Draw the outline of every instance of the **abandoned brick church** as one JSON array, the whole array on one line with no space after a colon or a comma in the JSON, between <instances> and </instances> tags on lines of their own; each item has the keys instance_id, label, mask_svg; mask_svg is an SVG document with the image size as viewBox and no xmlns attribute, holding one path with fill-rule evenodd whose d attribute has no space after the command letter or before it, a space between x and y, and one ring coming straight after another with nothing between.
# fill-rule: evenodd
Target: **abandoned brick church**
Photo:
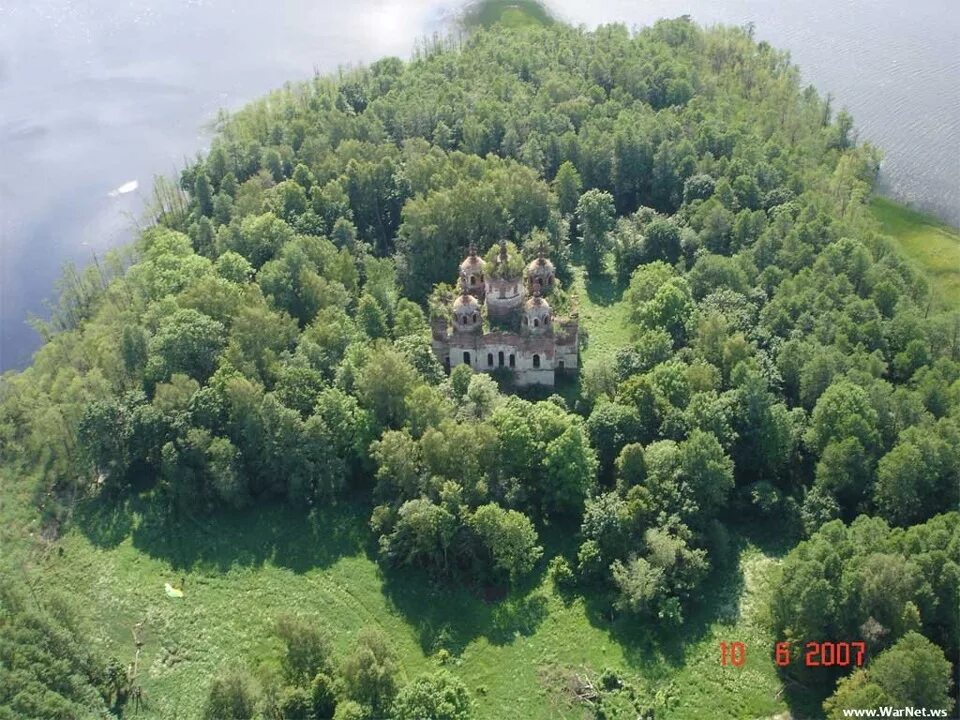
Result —
<instances>
[{"instance_id":1,"label":"abandoned brick church","mask_svg":"<svg viewBox=\"0 0 960 720\"><path fill-rule=\"evenodd\" d=\"M506 242L501 242L497 253L490 262L481 258L473 246L459 267L459 293L448 309L432 318L432 346L439 360L449 369L463 363L478 371L490 372L501 369L511 372L517 385L554 385L556 373L575 373L578 366L578 321L575 314L568 318L555 317L548 299L556 283L554 264L545 256L542 246L537 257L525 267L510 254Z\"/></svg>"}]
</instances>

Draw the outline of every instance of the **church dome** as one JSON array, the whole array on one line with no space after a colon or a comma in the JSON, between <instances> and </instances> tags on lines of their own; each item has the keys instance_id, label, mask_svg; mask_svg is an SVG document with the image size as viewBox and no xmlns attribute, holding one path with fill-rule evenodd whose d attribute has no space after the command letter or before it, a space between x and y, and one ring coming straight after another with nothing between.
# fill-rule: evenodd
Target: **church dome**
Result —
<instances>
[{"instance_id":1,"label":"church dome","mask_svg":"<svg viewBox=\"0 0 960 720\"><path fill-rule=\"evenodd\" d=\"M455 330L470 330L481 326L480 303L477 298L467 292L465 287L462 287L462 293L453 301L453 317Z\"/></svg>"},{"instance_id":2,"label":"church dome","mask_svg":"<svg viewBox=\"0 0 960 720\"><path fill-rule=\"evenodd\" d=\"M470 290L482 287L484 283L485 268L486 264L485 260L477 255L475 246L471 244L468 255L461 263L459 267L460 277Z\"/></svg>"},{"instance_id":3,"label":"church dome","mask_svg":"<svg viewBox=\"0 0 960 720\"><path fill-rule=\"evenodd\" d=\"M537 257L527 265L526 270L527 280L531 290L538 289L545 290L553 286L555 275L555 268L553 264L549 259L545 257L544 248L542 244Z\"/></svg>"},{"instance_id":4,"label":"church dome","mask_svg":"<svg viewBox=\"0 0 960 720\"><path fill-rule=\"evenodd\" d=\"M539 288L534 288L534 295L527 300L524 304L524 314L521 322L525 329L529 329L532 332L541 332L550 328L552 320L552 310L549 304L540 294Z\"/></svg>"}]
</instances>

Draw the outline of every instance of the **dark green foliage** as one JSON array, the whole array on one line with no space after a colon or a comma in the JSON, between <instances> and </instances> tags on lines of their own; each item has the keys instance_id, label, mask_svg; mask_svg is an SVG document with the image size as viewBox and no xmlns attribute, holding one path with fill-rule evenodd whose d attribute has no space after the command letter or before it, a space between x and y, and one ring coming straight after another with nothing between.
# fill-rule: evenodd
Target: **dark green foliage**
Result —
<instances>
[{"instance_id":1,"label":"dark green foliage","mask_svg":"<svg viewBox=\"0 0 960 720\"><path fill-rule=\"evenodd\" d=\"M875 710L881 706L924 708L928 711L943 711L948 715L956 704L950 694L952 669L942 650L918 633L909 632L891 647L872 659L865 670L858 670L840 682L834 694L823 703L829 719L834 720L848 716L844 711L853 708Z\"/></svg>"},{"instance_id":2,"label":"dark green foliage","mask_svg":"<svg viewBox=\"0 0 960 720\"><path fill-rule=\"evenodd\" d=\"M310 705L314 720L332 720L337 706L334 683L330 676L319 672L312 681L310 688Z\"/></svg>"},{"instance_id":3,"label":"dark green foliage","mask_svg":"<svg viewBox=\"0 0 960 720\"><path fill-rule=\"evenodd\" d=\"M951 511L905 530L890 528L882 519L861 516L848 527L837 521L828 523L790 553L784 561L782 579L774 590L771 606L774 628L779 638L799 641L810 637L863 638L873 655L896 642L906 631L919 630L953 655L960 646L960 631L955 610L955 598L960 586L960 515Z\"/></svg>"},{"instance_id":4,"label":"dark green foliage","mask_svg":"<svg viewBox=\"0 0 960 720\"><path fill-rule=\"evenodd\" d=\"M106 660L99 656L90 637L80 627L74 610L64 598L56 597L39 604L35 591L28 597L26 590L15 578L21 572L5 566L4 581L0 586L0 718L35 718L39 720L57 720L65 718L91 719L108 717L108 706L122 707L129 690L122 672L110 674Z\"/></svg>"},{"instance_id":5,"label":"dark green foliage","mask_svg":"<svg viewBox=\"0 0 960 720\"><path fill-rule=\"evenodd\" d=\"M258 700L259 691L254 681L249 674L241 670L231 670L223 673L214 678L210 684L207 698L202 715L205 720L221 720L225 718L250 718L254 716Z\"/></svg>"}]
</instances>

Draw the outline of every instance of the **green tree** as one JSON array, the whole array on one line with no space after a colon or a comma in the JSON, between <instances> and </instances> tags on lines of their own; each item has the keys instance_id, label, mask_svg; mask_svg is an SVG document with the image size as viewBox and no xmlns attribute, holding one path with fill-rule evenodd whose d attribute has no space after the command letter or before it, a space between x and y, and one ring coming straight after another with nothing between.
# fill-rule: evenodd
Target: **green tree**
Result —
<instances>
[{"instance_id":1,"label":"green tree","mask_svg":"<svg viewBox=\"0 0 960 720\"><path fill-rule=\"evenodd\" d=\"M643 430L640 416L636 409L630 406L613 403L605 403L596 407L587 420L586 427L589 434L591 445L596 449L601 477L606 478L610 476L616 458L627 443L635 442L642 437Z\"/></svg>"},{"instance_id":2,"label":"green tree","mask_svg":"<svg viewBox=\"0 0 960 720\"><path fill-rule=\"evenodd\" d=\"M395 720L423 720L427 718L434 720L470 720L473 716L473 702L465 685L446 670L440 670L432 674L420 676L401 690L394 703L393 714Z\"/></svg>"},{"instance_id":3,"label":"green tree","mask_svg":"<svg viewBox=\"0 0 960 720\"><path fill-rule=\"evenodd\" d=\"M580 230L584 261L588 271L592 275L602 274L604 266L604 255L607 249L607 233L614 227L615 211L613 198L609 193L595 189L584 192L577 203L576 214Z\"/></svg>"},{"instance_id":4,"label":"green tree","mask_svg":"<svg viewBox=\"0 0 960 720\"><path fill-rule=\"evenodd\" d=\"M942 710L949 714L955 704L950 692L952 668L943 651L918 632L910 632L895 644L875 657L864 670L858 670L840 682L834 694L824 702L824 708L830 719L846 717L846 711L852 708L875 710L882 706L925 708L929 710Z\"/></svg>"},{"instance_id":5,"label":"green tree","mask_svg":"<svg viewBox=\"0 0 960 720\"><path fill-rule=\"evenodd\" d=\"M358 325L371 340L386 338L389 332L385 311L371 295L365 293L361 296L357 310Z\"/></svg>"},{"instance_id":6,"label":"green tree","mask_svg":"<svg viewBox=\"0 0 960 720\"><path fill-rule=\"evenodd\" d=\"M733 463L713 434L699 430L694 430L687 439L679 445L679 462L682 481L688 485L703 515L713 514L726 505L727 499L734 486Z\"/></svg>"},{"instance_id":7,"label":"green tree","mask_svg":"<svg viewBox=\"0 0 960 720\"><path fill-rule=\"evenodd\" d=\"M358 634L355 648L345 659L342 666L342 674L347 695L354 700L373 709L374 713L385 713L389 708L397 692L396 676L399 669L396 660L396 654L382 630L371 627L363 627ZM336 714L341 714L339 705Z\"/></svg>"},{"instance_id":8,"label":"green tree","mask_svg":"<svg viewBox=\"0 0 960 720\"><path fill-rule=\"evenodd\" d=\"M331 664L332 642L330 633L318 619L287 614L278 616L273 630L283 645L283 653L281 657L281 665L287 681L292 684L305 687L309 683L320 673L329 671Z\"/></svg>"},{"instance_id":9,"label":"green tree","mask_svg":"<svg viewBox=\"0 0 960 720\"><path fill-rule=\"evenodd\" d=\"M218 357L226 342L225 329L222 323L194 310L182 309L163 319L157 331L148 344L148 361L146 371L147 377L155 381L164 381L174 373L183 373L199 381L205 381L214 371Z\"/></svg>"},{"instance_id":10,"label":"green tree","mask_svg":"<svg viewBox=\"0 0 960 720\"><path fill-rule=\"evenodd\" d=\"M230 670L215 677L210 684L202 713L204 720L221 720L225 718L252 718L255 714L258 700L259 692L252 677L246 672L241 670Z\"/></svg>"},{"instance_id":11,"label":"green tree","mask_svg":"<svg viewBox=\"0 0 960 720\"><path fill-rule=\"evenodd\" d=\"M580 175L574 165L569 161L564 161L558 169L553 181L553 189L558 199L560 212L564 215L572 215L576 210L583 184Z\"/></svg>"},{"instance_id":12,"label":"green tree","mask_svg":"<svg viewBox=\"0 0 960 720\"><path fill-rule=\"evenodd\" d=\"M357 381L357 390L362 406L370 411L376 423L382 427L400 428L406 419L406 399L416 386L420 384L417 374L407 358L388 344L379 342L374 348Z\"/></svg>"},{"instance_id":13,"label":"green tree","mask_svg":"<svg viewBox=\"0 0 960 720\"><path fill-rule=\"evenodd\" d=\"M546 511L576 514L581 511L585 500L590 494L595 485L598 463L594 452L589 443L585 432L579 424L571 424L563 433L547 444L543 461L543 467L550 479L545 488Z\"/></svg>"},{"instance_id":14,"label":"green tree","mask_svg":"<svg viewBox=\"0 0 960 720\"><path fill-rule=\"evenodd\" d=\"M213 210L213 191L211 187L210 180L205 172L199 172L196 177L193 190L194 196L201 214L206 216L210 216Z\"/></svg>"},{"instance_id":15,"label":"green tree","mask_svg":"<svg viewBox=\"0 0 960 720\"><path fill-rule=\"evenodd\" d=\"M538 537L531 521L522 513L512 510L506 510L492 503L480 507L468 518L467 523L477 537L482 553L489 557L493 568L504 573L514 581L530 572L542 555L543 549L537 543Z\"/></svg>"},{"instance_id":16,"label":"green tree","mask_svg":"<svg viewBox=\"0 0 960 720\"><path fill-rule=\"evenodd\" d=\"M664 218L656 217L646 226L644 236L644 254L647 262L659 260L672 264L676 262L680 255L681 248L680 243L680 232L678 226L672 221Z\"/></svg>"}]
</instances>

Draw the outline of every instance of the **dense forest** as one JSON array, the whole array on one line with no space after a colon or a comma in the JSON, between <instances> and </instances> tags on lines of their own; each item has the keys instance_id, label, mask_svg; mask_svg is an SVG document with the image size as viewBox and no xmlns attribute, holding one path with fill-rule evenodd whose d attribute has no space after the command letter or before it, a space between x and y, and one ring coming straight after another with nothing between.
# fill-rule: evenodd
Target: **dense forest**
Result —
<instances>
[{"instance_id":1,"label":"dense forest","mask_svg":"<svg viewBox=\"0 0 960 720\"><path fill-rule=\"evenodd\" d=\"M564 26L480 29L465 39L425 41L408 63L394 58L287 87L231 115L222 115L210 152L189 163L175 183L158 179L148 227L131 246L66 279L43 346L26 371L4 375L0 388L0 440L5 484L37 509L45 542L68 528L75 505L147 497L171 523L282 502L318 513L359 498L369 512L369 532L383 571L423 571L440 585L473 587L494 601L542 566L563 593L589 598L607 614L666 629L682 627L707 577L731 568L731 527L772 526L795 546L778 566L767 600L770 628L793 652L782 679L815 689L829 718L852 706L954 707L953 669L960 658L957 600L960 587L960 312L935 312L932 287L881 233L867 206L881 154L858 140L850 117L802 83L788 56L737 28L703 28L679 18L636 32L614 25L592 31ZM574 276L582 272L587 289L612 286L629 309L619 348L587 361L578 379L552 394L515 391L508 380L458 367L448 375L431 352L429 319L469 243L484 251L507 239L529 260L546 244L572 310ZM252 676L254 661L206 679L205 717L468 719L482 702L446 667L401 684L389 638L372 627L344 654L335 653L323 624L285 615L275 620L280 669L268 679ZM37 595L29 578L0 590L0 718L105 717L139 701L119 665L89 645L65 598ZM630 692L628 679L607 675L587 709L598 718L658 717L657 699ZM800 662L808 640L864 640L869 648L865 667L810 670ZM559 531L577 539L571 552L551 554L544 536Z\"/></svg>"}]
</instances>

